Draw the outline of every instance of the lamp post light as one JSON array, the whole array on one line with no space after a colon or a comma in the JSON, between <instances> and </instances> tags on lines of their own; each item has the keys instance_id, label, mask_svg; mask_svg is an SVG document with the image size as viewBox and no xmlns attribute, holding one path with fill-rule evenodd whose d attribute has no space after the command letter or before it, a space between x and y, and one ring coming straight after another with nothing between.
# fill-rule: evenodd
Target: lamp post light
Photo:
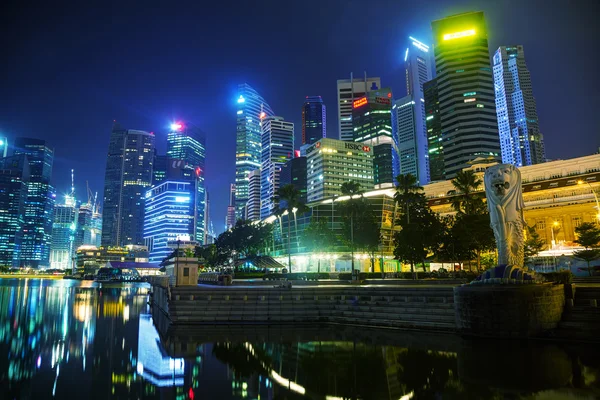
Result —
<instances>
[{"instance_id":1,"label":"lamp post light","mask_svg":"<svg viewBox=\"0 0 600 400\"><path fill-rule=\"evenodd\" d=\"M551 226L551 235L552 239L551 242L551 249L553 250L555 246L556 240L555 242L554 228L559 226L560 225L558 221L554 221Z\"/></svg>"},{"instance_id":2,"label":"lamp post light","mask_svg":"<svg viewBox=\"0 0 600 400\"><path fill-rule=\"evenodd\" d=\"M577 181L578 185L587 184L590 188L594 197L596 205L596 212L597 210L596 217L596 221L599 225L600 223L600 202L596 193L594 189L589 182L581 180Z\"/></svg>"}]
</instances>

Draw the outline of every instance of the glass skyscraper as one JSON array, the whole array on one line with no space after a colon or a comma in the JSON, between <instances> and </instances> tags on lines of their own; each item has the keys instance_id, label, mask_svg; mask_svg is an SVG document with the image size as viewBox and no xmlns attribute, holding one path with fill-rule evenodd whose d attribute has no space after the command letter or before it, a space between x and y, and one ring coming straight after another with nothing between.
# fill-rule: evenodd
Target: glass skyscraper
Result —
<instances>
[{"instance_id":1,"label":"glass skyscraper","mask_svg":"<svg viewBox=\"0 0 600 400\"><path fill-rule=\"evenodd\" d=\"M282 166L293 157L294 137L294 123L285 121L282 117L265 117L261 122L262 132L261 171L260 198L260 218L263 219L272 215L278 207L278 191L280 187L280 175Z\"/></svg>"},{"instance_id":2,"label":"glass skyscraper","mask_svg":"<svg viewBox=\"0 0 600 400\"><path fill-rule=\"evenodd\" d=\"M244 218L244 214L249 195L248 191L249 177L250 172L261 167L261 136L262 132L260 124L260 120L274 115L272 110L268 103L248 84L240 84L238 87L236 131L236 175L235 179L236 191L235 206L236 204L236 219Z\"/></svg>"},{"instance_id":3,"label":"glass skyscraper","mask_svg":"<svg viewBox=\"0 0 600 400\"><path fill-rule=\"evenodd\" d=\"M29 164L30 178L27 183L27 198L25 204L25 208L22 243L19 262L20 266L36 268L41 267L47 267L49 263L55 198L54 188L50 185L54 155L54 150L48 146L45 140L26 138L17 138L14 147L14 155L26 155Z\"/></svg>"},{"instance_id":4,"label":"glass skyscraper","mask_svg":"<svg viewBox=\"0 0 600 400\"><path fill-rule=\"evenodd\" d=\"M0 266L18 267L23 237L25 206L27 198L28 183L30 175L29 170L29 163L26 155L21 155L2 158L0 158L0 211L0 254Z\"/></svg>"},{"instance_id":5,"label":"glass skyscraper","mask_svg":"<svg viewBox=\"0 0 600 400\"><path fill-rule=\"evenodd\" d=\"M432 24L439 104L439 112L442 134L445 179L451 179L471 161L478 157L500 159L500 147L495 106L494 80L491 68L486 27L483 12L469 12L433 21Z\"/></svg>"},{"instance_id":6,"label":"glass skyscraper","mask_svg":"<svg viewBox=\"0 0 600 400\"><path fill-rule=\"evenodd\" d=\"M77 227L78 214L75 201L75 196L66 194L64 203L55 205L54 211L54 215L50 253L50 267L64 270L73 267L75 252L75 238Z\"/></svg>"},{"instance_id":7,"label":"glass skyscraper","mask_svg":"<svg viewBox=\"0 0 600 400\"><path fill-rule=\"evenodd\" d=\"M321 96L306 96L306 99L302 109L302 144L312 144L321 139L326 137L326 109L323 103Z\"/></svg>"},{"instance_id":8,"label":"glass skyscraper","mask_svg":"<svg viewBox=\"0 0 600 400\"><path fill-rule=\"evenodd\" d=\"M543 138L539 128L537 110L532 88L530 74L525 62L523 46L501 46L493 56L493 66L495 89L496 112L498 121L502 158L502 162L515 165L520 167L545 162L545 152Z\"/></svg>"},{"instance_id":9,"label":"glass skyscraper","mask_svg":"<svg viewBox=\"0 0 600 400\"><path fill-rule=\"evenodd\" d=\"M98 205L93 203L91 197L88 201L80 206L78 211L77 224L75 236L75 242L74 246L75 250L84 245L100 247L101 243L102 217L101 213L98 212Z\"/></svg>"},{"instance_id":10,"label":"glass skyscraper","mask_svg":"<svg viewBox=\"0 0 600 400\"><path fill-rule=\"evenodd\" d=\"M443 146L442 132L440 116L438 90L437 79L434 79L424 84L424 93L426 117L426 125L428 145L429 165L429 175L430 181L436 181L445 180L445 176Z\"/></svg>"},{"instance_id":11,"label":"glass skyscraper","mask_svg":"<svg viewBox=\"0 0 600 400\"><path fill-rule=\"evenodd\" d=\"M377 91L381 86L380 77L372 77L368 78L365 70L364 78L355 78L352 72L349 79L337 80L338 104L338 118L339 140L352 141L354 137L353 122L353 105L355 100L366 95L371 91Z\"/></svg>"},{"instance_id":12,"label":"glass skyscraper","mask_svg":"<svg viewBox=\"0 0 600 400\"><path fill-rule=\"evenodd\" d=\"M105 175L101 243L103 247L112 246L140 245L144 243L143 237L144 215L144 196L152 182L155 138L152 133L138 130L123 129L116 123L111 131Z\"/></svg>"},{"instance_id":13,"label":"glass skyscraper","mask_svg":"<svg viewBox=\"0 0 600 400\"><path fill-rule=\"evenodd\" d=\"M167 154L167 172L166 179L174 181L188 181L193 183L192 187L198 192L193 196L194 202L194 221L195 225L191 239L200 244L204 244L206 228L206 206L205 169L205 160L206 156L205 137L204 133L197 127L189 123L173 123L167 138L167 143L168 147Z\"/></svg>"}]
</instances>

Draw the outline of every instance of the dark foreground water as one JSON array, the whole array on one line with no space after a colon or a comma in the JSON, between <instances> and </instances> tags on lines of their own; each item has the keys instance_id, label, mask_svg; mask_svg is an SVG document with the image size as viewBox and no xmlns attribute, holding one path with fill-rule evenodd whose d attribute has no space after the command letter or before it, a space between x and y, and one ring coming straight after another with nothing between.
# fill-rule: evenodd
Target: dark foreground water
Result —
<instances>
[{"instance_id":1,"label":"dark foreground water","mask_svg":"<svg viewBox=\"0 0 600 400\"><path fill-rule=\"evenodd\" d=\"M0 399L289 399L304 398L327 399L355 398L364 399L600 399L600 346L488 341L465 341L455 336L342 327L233 327L219 326L169 329L158 313L155 325L147 304L149 288L145 284L105 287L89 282L38 280L0 280Z\"/></svg>"}]
</instances>

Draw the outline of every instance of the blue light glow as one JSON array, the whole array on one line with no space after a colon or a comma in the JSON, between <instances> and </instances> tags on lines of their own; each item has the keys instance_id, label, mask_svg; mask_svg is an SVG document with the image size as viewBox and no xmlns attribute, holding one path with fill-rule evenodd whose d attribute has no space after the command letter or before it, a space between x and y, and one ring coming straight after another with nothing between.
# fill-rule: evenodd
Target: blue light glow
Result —
<instances>
[{"instance_id":1,"label":"blue light glow","mask_svg":"<svg viewBox=\"0 0 600 400\"><path fill-rule=\"evenodd\" d=\"M405 54L404 60L406 63L408 56L409 48L407 48Z\"/></svg>"},{"instance_id":2,"label":"blue light glow","mask_svg":"<svg viewBox=\"0 0 600 400\"><path fill-rule=\"evenodd\" d=\"M177 196L176 198L175 196L175 201L178 202L189 202L189 197L185 197Z\"/></svg>"},{"instance_id":3,"label":"blue light glow","mask_svg":"<svg viewBox=\"0 0 600 400\"><path fill-rule=\"evenodd\" d=\"M244 103L245 101L244 97L241 95L240 95L237 101L239 103Z\"/></svg>"}]
</instances>

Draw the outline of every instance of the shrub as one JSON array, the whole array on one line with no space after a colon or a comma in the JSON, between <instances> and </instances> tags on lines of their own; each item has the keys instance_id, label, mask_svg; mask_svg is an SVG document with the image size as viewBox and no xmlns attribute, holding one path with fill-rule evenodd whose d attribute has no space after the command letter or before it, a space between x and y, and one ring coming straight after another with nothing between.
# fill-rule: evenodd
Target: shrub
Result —
<instances>
[{"instance_id":1,"label":"shrub","mask_svg":"<svg viewBox=\"0 0 600 400\"><path fill-rule=\"evenodd\" d=\"M565 270L561 271L548 273L543 273L541 274L544 278L546 281L558 284L568 284L572 283L572 280L573 276L571 272L572 271Z\"/></svg>"}]
</instances>

